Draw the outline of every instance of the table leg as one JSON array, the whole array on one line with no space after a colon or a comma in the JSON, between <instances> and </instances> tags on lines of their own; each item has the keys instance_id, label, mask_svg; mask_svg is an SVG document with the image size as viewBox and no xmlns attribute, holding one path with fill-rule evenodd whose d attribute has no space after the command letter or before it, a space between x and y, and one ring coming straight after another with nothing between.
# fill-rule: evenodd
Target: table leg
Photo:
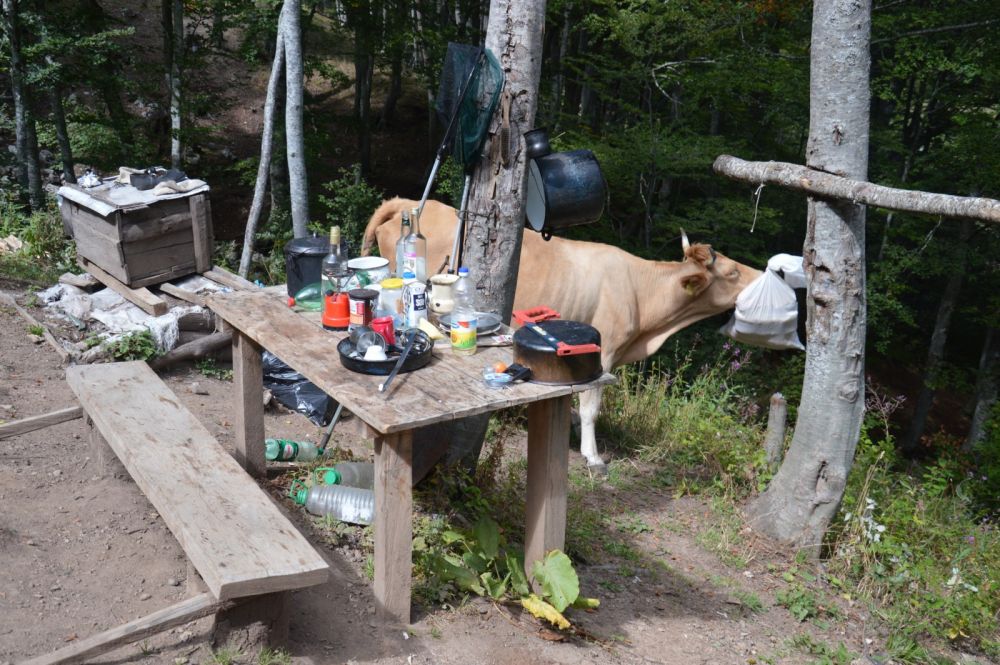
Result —
<instances>
[{"instance_id":1,"label":"table leg","mask_svg":"<svg viewBox=\"0 0 1000 665\"><path fill-rule=\"evenodd\" d=\"M235 458L247 471L252 477L265 477L266 471L264 437L263 387L261 357L261 347L248 337L234 328L232 338L232 344L235 402Z\"/></svg>"},{"instance_id":2,"label":"table leg","mask_svg":"<svg viewBox=\"0 0 1000 665\"><path fill-rule=\"evenodd\" d=\"M412 431L375 436L375 511L374 590L378 615L384 621L395 621L410 624L411 598L412 511Z\"/></svg>"},{"instance_id":3,"label":"table leg","mask_svg":"<svg viewBox=\"0 0 1000 665\"><path fill-rule=\"evenodd\" d=\"M529 577L534 562L543 559L546 553L553 549L563 549L565 541L568 471L568 456L570 421L571 396L563 396L532 403L528 407L528 437L526 507L525 570Z\"/></svg>"}]
</instances>

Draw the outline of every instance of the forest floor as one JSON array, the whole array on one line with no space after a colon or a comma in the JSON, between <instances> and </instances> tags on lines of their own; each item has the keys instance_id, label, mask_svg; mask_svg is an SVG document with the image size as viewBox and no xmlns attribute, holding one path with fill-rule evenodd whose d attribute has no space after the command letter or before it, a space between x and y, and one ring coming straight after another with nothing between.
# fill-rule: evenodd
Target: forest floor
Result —
<instances>
[{"instance_id":1,"label":"forest floor","mask_svg":"<svg viewBox=\"0 0 1000 665\"><path fill-rule=\"evenodd\" d=\"M864 606L815 590L831 606L821 619L798 621L776 598L801 566L775 548L744 533L736 556L717 556L718 514L705 499L675 496L668 488L654 491L598 482L588 497L588 507L599 511L627 560L578 562L582 594L602 600L598 611L571 615L579 633L561 636L513 608L473 599L456 605L414 606L414 624L385 629L376 624L372 584L365 574L365 556L352 539L334 539L269 481L263 485L330 563L333 575L326 584L293 593L290 639L287 649L293 663L583 664L588 663L881 663L886 636ZM89 456L85 426L79 419L0 442L0 552L5 566L0 586L0 665L40 655L178 602L186 596L187 563L182 549L132 480L97 476ZM31 342L24 320L8 308L0 310L0 419L14 420L74 405L58 356L46 345ZM166 383L226 448L233 449L232 383L204 376L188 364L162 374ZM225 663L208 645L212 619L199 620L98 658L96 663ZM318 429L298 414L267 410L267 436L316 437ZM370 458L372 443L335 433L334 443L361 458ZM523 434L507 445L509 455L524 456ZM585 473L582 457L573 449L570 463L576 474ZM801 573L796 586L811 590L810 576ZM209 394L193 394L191 384L196 380ZM986 662L956 653L957 662ZM24 303L25 292L6 289Z\"/></svg>"}]
</instances>

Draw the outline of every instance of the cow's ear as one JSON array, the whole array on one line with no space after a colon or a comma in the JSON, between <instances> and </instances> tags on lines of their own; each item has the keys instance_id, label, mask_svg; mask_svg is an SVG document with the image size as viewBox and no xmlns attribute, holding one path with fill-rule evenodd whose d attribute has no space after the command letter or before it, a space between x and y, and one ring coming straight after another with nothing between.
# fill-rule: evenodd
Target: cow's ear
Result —
<instances>
[{"instance_id":1,"label":"cow's ear","mask_svg":"<svg viewBox=\"0 0 1000 665\"><path fill-rule=\"evenodd\" d=\"M704 274L699 272L686 276L681 279L681 284L682 286L689 296L695 296L707 287L708 283L708 279Z\"/></svg>"}]
</instances>

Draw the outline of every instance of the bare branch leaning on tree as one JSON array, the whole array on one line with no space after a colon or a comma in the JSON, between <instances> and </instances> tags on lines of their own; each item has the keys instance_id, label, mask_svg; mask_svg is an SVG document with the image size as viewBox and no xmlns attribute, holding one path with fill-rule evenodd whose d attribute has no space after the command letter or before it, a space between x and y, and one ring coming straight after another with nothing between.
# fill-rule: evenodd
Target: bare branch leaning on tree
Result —
<instances>
[{"instance_id":1,"label":"bare branch leaning on tree","mask_svg":"<svg viewBox=\"0 0 1000 665\"><path fill-rule=\"evenodd\" d=\"M276 43L275 54L267 90L266 99L264 108L261 153L253 199L245 231L245 236L238 274L246 279L250 267L254 238L259 222L262 210L267 186L272 149L275 99L277 87L283 71L284 63L284 46L282 32L279 28ZM279 24L283 18L279 17Z\"/></svg>"},{"instance_id":2,"label":"bare branch leaning on tree","mask_svg":"<svg viewBox=\"0 0 1000 665\"><path fill-rule=\"evenodd\" d=\"M803 192L816 198L847 200L855 203L893 210L972 219L1000 224L1000 201L982 197L966 197L893 188L850 179L795 164L780 162L750 162L728 155L721 155L714 161L713 170L717 173L735 180L756 184L772 184Z\"/></svg>"}]
</instances>

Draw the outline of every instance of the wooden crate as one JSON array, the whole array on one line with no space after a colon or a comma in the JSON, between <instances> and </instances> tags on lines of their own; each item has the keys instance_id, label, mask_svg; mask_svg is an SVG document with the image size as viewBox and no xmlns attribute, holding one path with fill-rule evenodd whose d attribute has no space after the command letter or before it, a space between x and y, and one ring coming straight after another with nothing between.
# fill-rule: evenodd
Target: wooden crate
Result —
<instances>
[{"instance_id":1,"label":"wooden crate","mask_svg":"<svg viewBox=\"0 0 1000 665\"><path fill-rule=\"evenodd\" d=\"M208 191L185 197L162 200L148 205L114 210L104 215L65 197L61 205L63 220L72 230L77 246L78 255L93 263L129 287L136 288L211 269L213 240L211 211Z\"/></svg>"}]
</instances>

